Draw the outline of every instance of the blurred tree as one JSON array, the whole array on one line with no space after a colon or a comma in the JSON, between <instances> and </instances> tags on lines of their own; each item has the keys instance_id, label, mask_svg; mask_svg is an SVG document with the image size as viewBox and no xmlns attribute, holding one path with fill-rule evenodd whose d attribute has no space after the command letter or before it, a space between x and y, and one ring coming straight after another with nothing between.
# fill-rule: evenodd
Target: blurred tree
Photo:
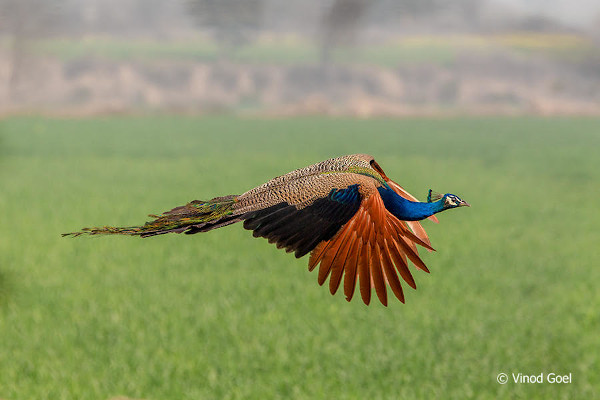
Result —
<instances>
[{"instance_id":1,"label":"blurred tree","mask_svg":"<svg viewBox=\"0 0 600 400\"><path fill-rule=\"evenodd\" d=\"M331 53L336 47L355 44L365 15L368 9L374 2L374 0L335 0L329 10L326 11L322 19L321 36L321 59L322 63L328 63L331 57Z\"/></svg>"},{"instance_id":2,"label":"blurred tree","mask_svg":"<svg viewBox=\"0 0 600 400\"><path fill-rule=\"evenodd\" d=\"M11 37L10 76L8 83L8 95L13 99L18 96L17 87L19 82L26 73L28 64L26 59L31 41L50 36L61 30L68 0L56 0L52 1L40 0L0 0L0 32L7 34Z\"/></svg>"},{"instance_id":3,"label":"blurred tree","mask_svg":"<svg viewBox=\"0 0 600 400\"><path fill-rule=\"evenodd\" d=\"M596 45L597 48L600 48L600 11L595 17L592 22L590 26L589 32L590 32L592 39Z\"/></svg>"},{"instance_id":4,"label":"blurred tree","mask_svg":"<svg viewBox=\"0 0 600 400\"><path fill-rule=\"evenodd\" d=\"M442 0L401 0L399 1L388 1L390 10L395 9L397 15L404 15L412 17L422 15L430 15L434 14L441 8L443 3Z\"/></svg>"},{"instance_id":5,"label":"blurred tree","mask_svg":"<svg viewBox=\"0 0 600 400\"><path fill-rule=\"evenodd\" d=\"M179 30L188 28L184 14L184 1L144 0L76 0L77 4L73 11L74 17L69 21L69 25L75 27L81 31L89 33L99 33L113 35L125 35L129 34L140 35L148 35L156 37L162 37L167 36Z\"/></svg>"},{"instance_id":6,"label":"blurred tree","mask_svg":"<svg viewBox=\"0 0 600 400\"><path fill-rule=\"evenodd\" d=\"M600 76L600 13L598 13L593 20L588 31L592 41L593 47L589 58L588 65L590 66L590 70L593 71L593 75Z\"/></svg>"},{"instance_id":7,"label":"blurred tree","mask_svg":"<svg viewBox=\"0 0 600 400\"><path fill-rule=\"evenodd\" d=\"M466 30L479 28L484 0L455 0L451 2L444 0L330 0L329 6L324 8L321 20L320 31L321 60L325 63L330 60L332 51L337 47L355 45L362 29L374 29L378 31L396 32L425 31L442 32L448 29Z\"/></svg>"},{"instance_id":8,"label":"blurred tree","mask_svg":"<svg viewBox=\"0 0 600 400\"><path fill-rule=\"evenodd\" d=\"M247 44L252 41L262 25L264 9L264 0L188 0L188 7L194 18L198 26L211 32L216 40L221 46L223 50L227 51Z\"/></svg>"}]
</instances>

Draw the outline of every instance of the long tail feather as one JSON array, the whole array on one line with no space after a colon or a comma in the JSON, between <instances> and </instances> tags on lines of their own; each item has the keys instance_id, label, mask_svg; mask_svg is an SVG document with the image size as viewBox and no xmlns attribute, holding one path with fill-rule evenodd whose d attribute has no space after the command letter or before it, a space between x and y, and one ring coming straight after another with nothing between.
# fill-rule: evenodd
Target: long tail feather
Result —
<instances>
[{"instance_id":1,"label":"long tail feather","mask_svg":"<svg viewBox=\"0 0 600 400\"><path fill-rule=\"evenodd\" d=\"M177 207L160 215L150 215L154 220L147 222L143 226L117 227L106 226L102 227L84 228L78 232L66 233L61 235L76 237L84 235L114 234L147 237L174 232L191 234L203 232L237 222L241 219L241 215L236 215L233 207L236 201L236 196L232 195L224 197L218 197L206 202L195 200L184 206Z\"/></svg>"}]
</instances>

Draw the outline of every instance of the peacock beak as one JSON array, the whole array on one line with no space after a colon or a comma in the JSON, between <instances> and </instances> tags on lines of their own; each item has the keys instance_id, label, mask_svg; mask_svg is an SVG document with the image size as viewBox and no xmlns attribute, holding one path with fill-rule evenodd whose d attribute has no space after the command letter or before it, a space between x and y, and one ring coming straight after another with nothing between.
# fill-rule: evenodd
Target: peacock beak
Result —
<instances>
[{"instance_id":1,"label":"peacock beak","mask_svg":"<svg viewBox=\"0 0 600 400\"><path fill-rule=\"evenodd\" d=\"M465 206L470 207L470 204L463 200L462 199L458 206L460 207L461 206Z\"/></svg>"}]
</instances>

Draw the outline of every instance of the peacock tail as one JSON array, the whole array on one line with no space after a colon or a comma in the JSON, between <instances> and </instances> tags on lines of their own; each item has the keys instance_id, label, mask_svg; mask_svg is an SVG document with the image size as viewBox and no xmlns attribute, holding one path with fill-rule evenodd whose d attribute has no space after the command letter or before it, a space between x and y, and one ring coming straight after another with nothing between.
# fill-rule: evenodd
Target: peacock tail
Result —
<instances>
[{"instance_id":1,"label":"peacock tail","mask_svg":"<svg viewBox=\"0 0 600 400\"><path fill-rule=\"evenodd\" d=\"M329 276L330 293L335 294L343 281L343 289L348 302L352 299L358 280L362 301L369 305L372 287L382 304L387 305L387 287L401 302L405 302L399 276L414 289L416 285L408 266L408 260L420 270L429 272L418 254L417 245L433 250L429 239L419 220L428 218L436 222L435 213L451 208L469 205L453 194L447 194L437 201L419 202L399 185L388 178L371 155L357 154L330 159L280 176L242 194L215 198L209 201L196 200L159 215L150 215L154 219L141 226L85 228L78 232L68 233L63 236L116 234L146 237L173 232L191 234L207 231L242 221L244 228L253 231L253 236L264 238L300 258L310 252L309 267L311 271L319 265L318 281L322 286Z\"/></svg>"},{"instance_id":2,"label":"peacock tail","mask_svg":"<svg viewBox=\"0 0 600 400\"><path fill-rule=\"evenodd\" d=\"M154 220L148 222L142 226L124 227L112 227L108 226L89 228L84 228L78 232L66 233L62 236L73 236L107 234L117 234L147 237L174 232L179 233L186 231L186 233L194 233L206 231L227 225L239 221L239 219L233 212L233 207L236 201L234 196L217 197L209 201L195 200L183 206L176 207L171 210L159 215L149 214Z\"/></svg>"}]
</instances>

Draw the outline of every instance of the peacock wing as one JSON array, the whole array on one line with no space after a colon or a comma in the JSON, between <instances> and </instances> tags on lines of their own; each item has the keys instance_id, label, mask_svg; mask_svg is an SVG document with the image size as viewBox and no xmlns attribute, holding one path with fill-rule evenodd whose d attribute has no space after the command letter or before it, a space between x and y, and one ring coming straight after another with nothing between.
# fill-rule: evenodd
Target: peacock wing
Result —
<instances>
[{"instance_id":1,"label":"peacock wing","mask_svg":"<svg viewBox=\"0 0 600 400\"><path fill-rule=\"evenodd\" d=\"M344 274L344 292L348 301L352 299L358 279L362 301L368 305L371 297L371 288L375 288L375 292L382 304L387 305L387 284L401 303L405 301L398 275L412 287L416 288L414 280L408 268L407 259L420 269L429 272L417 253L415 243L432 250L429 244L411 232L405 224L387 211L379 194L375 192L362 200L359 208L335 236L318 244L311 254L309 262L309 270L313 269L320 263L318 282L322 285L330 274L330 292L335 295Z\"/></svg>"},{"instance_id":2,"label":"peacock wing","mask_svg":"<svg viewBox=\"0 0 600 400\"><path fill-rule=\"evenodd\" d=\"M278 248L284 248L288 253L293 251L298 259L311 251L321 242L329 240L355 215L361 204L361 195L358 183L340 188L331 187L327 193L316 198L308 204L295 204L284 200L264 208L248 212L243 215L245 229L252 230L254 237L266 237L270 243L275 243Z\"/></svg>"}]
</instances>

